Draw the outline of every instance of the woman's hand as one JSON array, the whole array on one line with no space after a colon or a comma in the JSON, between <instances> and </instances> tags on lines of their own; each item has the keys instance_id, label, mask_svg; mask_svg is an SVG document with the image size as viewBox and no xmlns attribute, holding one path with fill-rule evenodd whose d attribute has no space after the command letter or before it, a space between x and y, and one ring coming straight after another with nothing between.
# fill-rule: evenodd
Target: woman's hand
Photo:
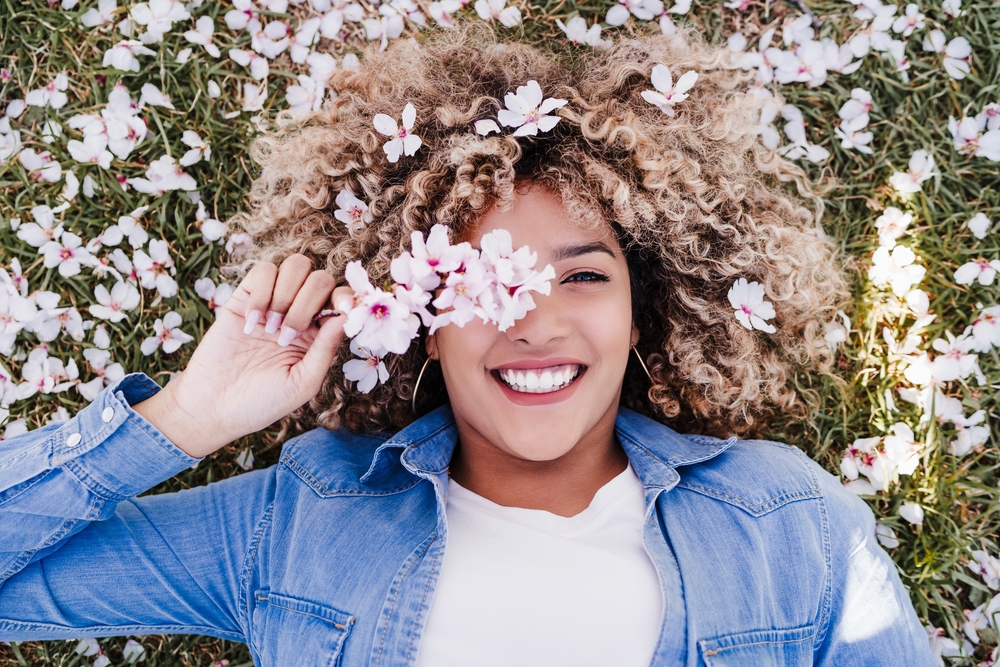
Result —
<instances>
[{"instance_id":1,"label":"woman's hand","mask_svg":"<svg viewBox=\"0 0 1000 667\"><path fill-rule=\"evenodd\" d=\"M132 407L182 450L199 459L238 438L266 427L307 402L318 392L342 340L346 315L338 314L312 319L323 310L336 308L344 314L352 306L353 292L347 287L335 288L335 279L324 270L312 271L309 258L295 253L282 261L280 269L268 261L255 265L225 303L219 315L200 342L184 371L155 396Z\"/></svg>"}]
</instances>

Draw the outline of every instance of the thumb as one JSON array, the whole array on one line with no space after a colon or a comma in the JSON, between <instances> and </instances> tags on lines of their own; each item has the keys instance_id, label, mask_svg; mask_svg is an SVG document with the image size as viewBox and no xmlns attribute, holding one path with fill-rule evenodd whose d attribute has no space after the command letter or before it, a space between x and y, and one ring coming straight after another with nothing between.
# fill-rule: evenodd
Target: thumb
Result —
<instances>
[{"instance_id":1,"label":"thumb","mask_svg":"<svg viewBox=\"0 0 1000 667\"><path fill-rule=\"evenodd\" d=\"M296 365L303 383L308 386L317 388L317 391L333 361L339 347L344 337L343 332L343 326L346 321L346 316L342 315L337 317L330 317L322 325L303 358Z\"/></svg>"}]
</instances>

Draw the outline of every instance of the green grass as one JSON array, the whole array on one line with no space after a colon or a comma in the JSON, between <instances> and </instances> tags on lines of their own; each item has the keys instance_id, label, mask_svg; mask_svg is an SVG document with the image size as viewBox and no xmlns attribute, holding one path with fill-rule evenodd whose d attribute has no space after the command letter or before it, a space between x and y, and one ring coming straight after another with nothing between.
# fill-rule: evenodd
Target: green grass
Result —
<instances>
[{"instance_id":1,"label":"green grass","mask_svg":"<svg viewBox=\"0 0 1000 667\"><path fill-rule=\"evenodd\" d=\"M883 392L900 384L901 360L890 355L881 332L887 326L898 340L913 320L891 312L885 292L874 289L865 275L878 242L874 222L881 209L891 204L915 214L910 233L902 241L916 252L928 274L918 286L929 294L936 319L924 329L922 349L947 330L959 335L982 305L995 305L997 286L956 286L954 269L973 258L1000 258L997 235L976 242L963 224L977 212L1000 220L1000 164L956 153L946 126L948 116L973 115L1000 96L1000 4L978 0L963 5L964 16L946 22L934 7L922 6L929 26L909 39L910 81L904 84L892 64L870 55L856 74L831 74L825 84L812 90L799 83L780 87L784 97L804 111L810 140L831 150L831 159L820 165L799 161L810 174L834 185L825 195L824 228L838 243L853 274L852 332L838 355L843 384L804 375L794 380L812 401L810 420L778 423L768 437L798 445L836 474L844 448L857 438L884 434L895 421L907 421L927 445L919 468L870 502L880 522L895 528L900 545L891 551L922 619L960 640L964 613L995 594L967 569L970 548L997 553L1000 466L995 431L982 450L958 459L944 450L953 433L950 426L920 421L915 407L896 398L899 413L888 412ZM141 290L142 304L123 323L109 325L115 358L128 371L143 371L162 384L185 364L195 342L170 355L143 356L138 347L156 318L173 309L184 317L183 329L198 339L213 321L213 314L193 289L194 280L208 276L216 280L226 252L220 244L204 244L194 224L196 206L175 191L155 198L120 189L113 175L141 176L149 162L164 154L182 155L181 132L193 128L212 145L212 160L189 167L212 217L223 220L240 210L255 170L246 153L255 132L248 112L227 121L222 114L240 108L235 94L250 73L224 56L229 47L249 48L249 36L229 30L222 19L230 4L207 2L169 33L155 56L140 56L141 72L127 74L101 67L103 55L121 36L109 30L82 28L78 17L92 2L68 11L32 0L0 0L0 67L12 75L0 88L4 103L46 83L65 68L70 76L69 105L58 111L30 106L17 122L25 147L49 150L82 179L85 172L97 180L102 191L91 200L80 194L63 216L66 229L88 239L142 204L151 205L144 224L151 237L167 239L177 268L178 296L157 303L155 291ZM64 145L79 134L68 128L54 145L41 143L42 122L100 109L120 78L136 99L142 83L150 82L169 95L177 111L156 107L144 112L155 135L108 171L74 164ZM18 257L32 288L56 291L87 318L96 280L83 274L69 280L42 266L36 250L18 239L8 223L14 216L30 222L30 207L45 203L55 208L63 184L33 183L18 162L0 165L0 267ZM197 636L142 636L147 665L209 665L225 658L231 667L251 664L245 645ZM276 463L283 435L274 429L233 443L149 493L169 492L241 473L235 457L249 446L259 468ZM739 29L750 38L801 10L797 3L755 3L741 15L718 4L697 3L683 21L694 21L717 43ZM838 110L855 86L872 92L873 156L842 149L833 134ZM527 40L563 40L553 21L577 13L589 19L606 14L610 0L583 4L550 1L521 4L525 22L517 31ZM936 55L921 52L920 39L939 20L950 38L962 34L973 44L972 73L961 82L949 78ZM967 412L983 408L995 430L1000 386L1000 358L995 349L978 357L988 384L951 382L947 392L962 399ZM51 641L0 647L0 665L90 665L94 660L73 654L76 643ZM934 155L938 173L911 201L900 200L887 181L920 148ZM11 419L24 416L34 429L61 405L71 414L87 403L76 391L40 395L11 405ZM820 35L842 43L859 25L848 2L805 3L821 22ZM222 58L215 60L181 37L199 15L214 16ZM274 93L306 68L292 64L286 55L271 65L269 115L284 107L283 95ZM50 344L52 356L78 359L83 381L92 377L80 353L85 344L62 335ZM927 510L923 526L916 529L897 515L903 500L917 501ZM974 657L953 664L976 665L996 647L996 632L986 629ZM339 54L358 51L364 37L355 32L345 43L323 43L322 49ZM113 664L120 664L125 637L100 641ZM171 55L190 45L195 53L187 64L177 64ZM207 94L210 79L220 84L224 95L213 101ZM19 378L22 361L0 359ZM650 24L626 27L621 31L657 29Z\"/></svg>"}]
</instances>

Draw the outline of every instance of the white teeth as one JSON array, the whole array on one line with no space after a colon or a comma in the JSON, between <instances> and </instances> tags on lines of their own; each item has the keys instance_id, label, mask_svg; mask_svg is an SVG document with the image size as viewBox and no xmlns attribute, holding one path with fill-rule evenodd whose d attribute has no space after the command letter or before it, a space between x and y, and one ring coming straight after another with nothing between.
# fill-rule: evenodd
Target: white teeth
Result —
<instances>
[{"instance_id":1,"label":"white teeth","mask_svg":"<svg viewBox=\"0 0 1000 667\"><path fill-rule=\"evenodd\" d=\"M498 372L504 383L516 391L527 393L548 393L564 388L573 382L580 373L580 366L575 364L569 364L540 369L503 369Z\"/></svg>"}]
</instances>

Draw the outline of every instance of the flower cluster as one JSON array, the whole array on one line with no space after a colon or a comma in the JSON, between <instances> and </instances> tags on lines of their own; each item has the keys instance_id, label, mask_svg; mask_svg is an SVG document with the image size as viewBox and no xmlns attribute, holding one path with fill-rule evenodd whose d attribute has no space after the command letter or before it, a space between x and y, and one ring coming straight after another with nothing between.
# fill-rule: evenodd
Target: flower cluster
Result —
<instances>
[{"instance_id":1,"label":"flower cluster","mask_svg":"<svg viewBox=\"0 0 1000 667\"><path fill-rule=\"evenodd\" d=\"M360 358L346 362L343 369L347 378L358 383L358 389L365 393L390 377L383 360L387 353L404 354L423 323L431 334L449 323L461 327L478 317L485 323L492 322L504 332L536 306L531 293L550 294L550 281L556 276L550 264L540 271L534 269L538 257L526 245L514 251L509 232L499 229L483 235L479 251L466 242L451 245L448 226L434 225L426 238L418 231L411 235L412 248L392 261L390 271L394 283L386 291L372 284L360 261L348 263L344 274L355 295L344 326L345 335L352 338L351 351Z\"/></svg>"}]
</instances>

